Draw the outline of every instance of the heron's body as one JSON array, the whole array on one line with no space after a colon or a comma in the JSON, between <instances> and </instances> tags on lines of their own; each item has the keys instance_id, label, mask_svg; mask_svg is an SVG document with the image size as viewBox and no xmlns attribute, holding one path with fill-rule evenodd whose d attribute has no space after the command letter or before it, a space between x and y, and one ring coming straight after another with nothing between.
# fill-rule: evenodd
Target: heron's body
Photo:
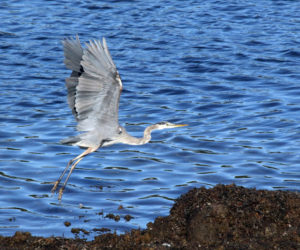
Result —
<instances>
[{"instance_id":1,"label":"heron's body","mask_svg":"<svg viewBox=\"0 0 300 250\"><path fill-rule=\"evenodd\" d=\"M132 145L141 145L149 142L151 138L151 131L160 129L184 126L166 122L157 123L146 128L144 132L144 136L140 138L133 137L126 132L125 128L119 125L118 118L119 101L122 88L122 82L119 74L109 52L106 42L104 38L102 44L98 41L91 41L86 45L86 49L82 49L78 36L74 39L67 39L63 40L65 60L64 60L66 67L72 70L71 76L65 80L68 93L68 103L77 122L77 130L82 133L63 140L62 143L79 146L87 149L81 154L69 161L68 165L54 185L52 192L54 192L71 164L75 162L72 166L70 171L62 187L59 192L59 200L62 197L63 191L70 176L76 165L88 154L95 151L100 147L112 145L116 143L122 143Z\"/></svg>"}]
</instances>

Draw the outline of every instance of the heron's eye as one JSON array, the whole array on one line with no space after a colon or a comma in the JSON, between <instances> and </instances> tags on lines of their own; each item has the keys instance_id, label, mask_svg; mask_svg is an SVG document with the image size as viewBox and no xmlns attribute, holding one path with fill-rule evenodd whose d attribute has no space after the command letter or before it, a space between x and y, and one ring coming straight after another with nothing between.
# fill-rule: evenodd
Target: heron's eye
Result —
<instances>
[{"instance_id":1,"label":"heron's eye","mask_svg":"<svg viewBox=\"0 0 300 250\"><path fill-rule=\"evenodd\" d=\"M167 123L165 122L160 122L156 124L160 125L165 125Z\"/></svg>"}]
</instances>

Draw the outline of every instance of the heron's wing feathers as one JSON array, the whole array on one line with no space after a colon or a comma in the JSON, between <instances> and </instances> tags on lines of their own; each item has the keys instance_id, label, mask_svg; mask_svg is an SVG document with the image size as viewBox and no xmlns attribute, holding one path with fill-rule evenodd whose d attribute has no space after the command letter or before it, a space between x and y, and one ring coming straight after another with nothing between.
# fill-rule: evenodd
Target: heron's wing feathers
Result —
<instances>
[{"instance_id":1,"label":"heron's wing feathers","mask_svg":"<svg viewBox=\"0 0 300 250\"><path fill-rule=\"evenodd\" d=\"M77 77L78 83L74 84L76 76L71 76L67 82L67 86L76 85L75 102L76 117L78 122L77 129L80 131L97 131L98 135L103 138L112 135L118 126L118 113L119 99L122 87L121 80L115 65L112 60L106 44L105 39L103 39L103 46L100 41L91 41L86 45L86 49L84 49L79 69L83 72ZM104 130L106 134L104 137Z\"/></svg>"},{"instance_id":2,"label":"heron's wing feathers","mask_svg":"<svg viewBox=\"0 0 300 250\"><path fill-rule=\"evenodd\" d=\"M76 119L78 114L77 114L75 106L75 102L76 88L78 84L78 79L81 74L82 74L83 70L82 66L80 64L83 54L83 50L80 43L79 37L76 34L76 39L71 38L69 39L63 39L64 53L65 58L64 62L67 68L71 69L72 73L70 77L66 79L66 85L68 93L67 97L68 99L68 103L72 112Z\"/></svg>"},{"instance_id":3,"label":"heron's wing feathers","mask_svg":"<svg viewBox=\"0 0 300 250\"><path fill-rule=\"evenodd\" d=\"M78 72L82 71L80 69L80 63L82 59L83 54L83 50L80 43L79 36L78 38L77 34L75 39L72 38L64 39L62 43L63 43L64 49L64 54L65 58L64 62L67 68L72 70L73 71Z\"/></svg>"}]
</instances>

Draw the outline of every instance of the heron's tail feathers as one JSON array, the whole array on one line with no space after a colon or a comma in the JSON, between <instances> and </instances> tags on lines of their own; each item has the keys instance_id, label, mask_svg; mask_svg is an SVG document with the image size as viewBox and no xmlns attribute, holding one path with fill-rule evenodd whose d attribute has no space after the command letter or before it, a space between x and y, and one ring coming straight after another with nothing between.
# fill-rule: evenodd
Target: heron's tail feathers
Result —
<instances>
[{"instance_id":1,"label":"heron's tail feathers","mask_svg":"<svg viewBox=\"0 0 300 250\"><path fill-rule=\"evenodd\" d=\"M61 144L72 145L78 145L78 141L79 143L81 139L79 135L77 136L72 136L64 139L60 141Z\"/></svg>"}]
</instances>

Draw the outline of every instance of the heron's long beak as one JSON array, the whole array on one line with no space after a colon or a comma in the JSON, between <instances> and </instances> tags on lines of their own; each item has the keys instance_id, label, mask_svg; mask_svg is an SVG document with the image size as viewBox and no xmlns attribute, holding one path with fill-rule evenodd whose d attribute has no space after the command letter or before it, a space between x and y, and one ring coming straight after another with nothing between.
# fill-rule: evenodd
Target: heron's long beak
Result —
<instances>
[{"instance_id":1,"label":"heron's long beak","mask_svg":"<svg viewBox=\"0 0 300 250\"><path fill-rule=\"evenodd\" d=\"M188 126L188 124L175 124L174 128L175 127L179 127Z\"/></svg>"}]
</instances>

